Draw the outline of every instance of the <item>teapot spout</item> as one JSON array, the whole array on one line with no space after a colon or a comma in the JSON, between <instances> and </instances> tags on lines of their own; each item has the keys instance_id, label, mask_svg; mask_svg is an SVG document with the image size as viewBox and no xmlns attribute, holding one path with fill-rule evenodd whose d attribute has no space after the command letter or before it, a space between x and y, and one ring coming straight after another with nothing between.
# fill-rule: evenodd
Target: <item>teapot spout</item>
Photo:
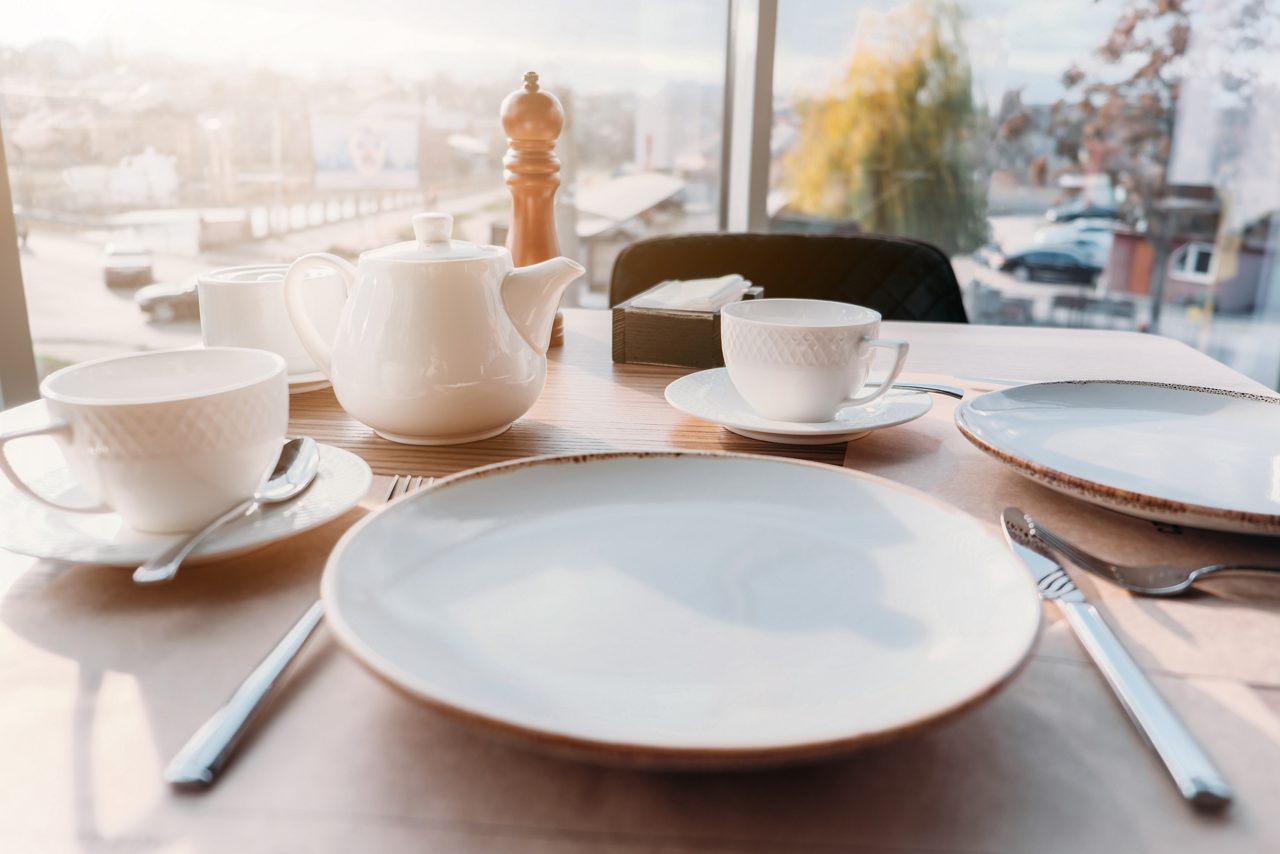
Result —
<instances>
[{"instance_id":1,"label":"teapot spout","mask_svg":"<svg viewBox=\"0 0 1280 854\"><path fill-rule=\"evenodd\" d=\"M501 299L510 319L523 338L539 353L547 353L556 309L565 289L584 272L584 267L573 260L563 257L557 257L540 263L515 269L508 273L501 285Z\"/></svg>"}]
</instances>

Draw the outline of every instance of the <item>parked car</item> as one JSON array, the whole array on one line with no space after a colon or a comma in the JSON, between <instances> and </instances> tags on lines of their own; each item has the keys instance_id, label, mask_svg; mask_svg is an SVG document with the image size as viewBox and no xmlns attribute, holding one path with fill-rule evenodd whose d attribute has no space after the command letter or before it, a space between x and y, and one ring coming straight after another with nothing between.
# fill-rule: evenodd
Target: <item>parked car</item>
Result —
<instances>
[{"instance_id":1,"label":"parked car","mask_svg":"<svg viewBox=\"0 0 1280 854\"><path fill-rule=\"evenodd\" d=\"M1114 241L1114 232L1118 223L1114 220L1095 218L1079 218L1069 222L1044 226L1036 231L1032 242L1038 246L1065 246L1070 247L1096 265L1105 267Z\"/></svg>"},{"instance_id":2,"label":"parked car","mask_svg":"<svg viewBox=\"0 0 1280 854\"><path fill-rule=\"evenodd\" d=\"M1007 256L999 268L1003 271L1011 274L1019 281L1063 282L1093 284L1102 271L1102 267L1087 256L1070 247L1054 246L1050 247L1038 247Z\"/></svg>"},{"instance_id":3,"label":"parked car","mask_svg":"<svg viewBox=\"0 0 1280 854\"><path fill-rule=\"evenodd\" d=\"M113 242L106 245L103 269L105 283L108 288L117 289L135 289L154 282L151 254L145 248L131 243Z\"/></svg>"},{"instance_id":4,"label":"parked car","mask_svg":"<svg viewBox=\"0 0 1280 854\"><path fill-rule=\"evenodd\" d=\"M1095 218L1113 220L1121 220L1122 216L1117 208L1111 206L1074 201L1048 210L1045 215L1048 221L1053 222L1064 223L1083 218Z\"/></svg>"},{"instance_id":5,"label":"parked car","mask_svg":"<svg viewBox=\"0 0 1280 854\"><path fill-rule=\"evenodd\" d=\"M164 283L148 285L139 289L134 296L135 303L142 312L147 315L148 321L155 324L162 324L185 320L198 320L200 316L196 282L183 284L170 284Z\"/></svg>"},{"instance_id":6,"label":"parked car","mask_svg":"<svg viewBox=\"0 0 1280 854\"><path fill-rule=\"evenodd\" d=\"M990 242L978 248L973 251L972 256L974 260L986 267L994 269L999 269L1000 265L1003 261L1004 257L998 244Z\"/></svg>"}]
</instances>

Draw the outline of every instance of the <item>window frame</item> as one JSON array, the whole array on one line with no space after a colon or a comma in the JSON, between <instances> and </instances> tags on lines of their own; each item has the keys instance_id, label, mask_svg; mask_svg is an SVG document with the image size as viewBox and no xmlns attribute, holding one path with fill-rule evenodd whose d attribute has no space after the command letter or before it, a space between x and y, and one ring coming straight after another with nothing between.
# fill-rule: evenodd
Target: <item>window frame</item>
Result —
<instances>
[{"instance_id":1,"label":"window frame","mask_svg":"<svg viewBox=\"0 0 1280 854\"><path fill-rule=\"evenodd\" d=\"M15 214L8 176L7 160L3 142L3 127L0 125L0 410L33 400L39 397L36 365L22 276Z\"/></svg>"},{"instance_id":2,"label":"window frame","mask_svg":"<svg viewBox=\"0 0 1280 854\"><path fill-rule=\"evenodd\" d=\"M779 0L729 0L722 140L720 230L729 232L768 231L767 197L768 193L773 117L773 79Z\"/></svg>"}]
</instances>

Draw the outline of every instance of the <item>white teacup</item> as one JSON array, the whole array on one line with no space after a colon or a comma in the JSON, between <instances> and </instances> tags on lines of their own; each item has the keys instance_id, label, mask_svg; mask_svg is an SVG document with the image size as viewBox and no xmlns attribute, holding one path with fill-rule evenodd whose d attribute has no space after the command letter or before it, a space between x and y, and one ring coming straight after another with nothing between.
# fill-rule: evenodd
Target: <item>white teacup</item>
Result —
<instances>
[{"instance_id":1,"label":"white teacup","mask_svg":"<svg viewBox=\"0 0 1280 854\"><path fill-rule=\"evenodd\" d=\"M800 299L763 299L732 303L721 310L721 339L725 364L734 387L754 410L768 419L797 422L824 422L833 419L843 407L866 404L886 393L902 371L908 351L907 342L878 339L881 315L872 309L840 302ZM865 396L857 396L865 384L872 361L874 347L895 350L895 364L881 386Z\"/></svg>"},{"instance_id":2,"label":"white teacup","mask_svg":"<svg viewBox=\"0 0 1280 854\"><path fill-rule=\"evenodd\" d=\"M284 280L290 265L255 265L212 270L197 277L197 284L203 342L207 346L251 347L276 352L286 360L288 373L295 376L318 371L318 367L303 346L288 316L284 295ZM308 276L308 285L303 291L303 300L309 316L324 340L333 340L347 296L345 281L336 271L314 270Z\"/></svg>"},{"instance_id":3,"label":"white teacup","mask_svg":"<svg viewBox=\"0 0 1280 854\"><path fill-rule=\"evenodd\" d=\"M287 427L288 393L284 359L264 350L230 348L157 351L117 356L76 364L53 373L40 384L51 417L47 425L0 435L0 469L18 488L36 500L56 508L76 512L117 512L131 528L154 532L177 532L199 528L252 494L278 458ZM59 442L72 477L94 504L71 506L39 494L21 479L3 455L6 443L33 435L50 435Z\"/></svg>"}]
</instances>

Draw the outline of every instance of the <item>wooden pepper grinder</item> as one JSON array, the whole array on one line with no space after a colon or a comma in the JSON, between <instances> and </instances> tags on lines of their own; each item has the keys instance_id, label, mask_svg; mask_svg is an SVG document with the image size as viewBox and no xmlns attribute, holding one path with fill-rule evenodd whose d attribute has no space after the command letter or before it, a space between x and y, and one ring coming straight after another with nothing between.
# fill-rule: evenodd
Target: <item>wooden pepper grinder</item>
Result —
<instances>
[{"instance_id":1,"label":"wooden pepper grinder","mask_svg":"<svg viewBox=\"0 0 1280 854\"><path fill-rule=\"evenodd\" d=\"M522 88L512 92L501 102L500 117L509 145L503 161L505 182L510 189L513 205L506 243L516 266L525 266L560 256L555 219L555 195L560 183L560 162L553 150L564 125L564 110L555 95L539 88L537 72L530 71L524 75ZM555 347L563 344L563 316L557 310L549 346Z\"/></svg>"}]
</instances>

